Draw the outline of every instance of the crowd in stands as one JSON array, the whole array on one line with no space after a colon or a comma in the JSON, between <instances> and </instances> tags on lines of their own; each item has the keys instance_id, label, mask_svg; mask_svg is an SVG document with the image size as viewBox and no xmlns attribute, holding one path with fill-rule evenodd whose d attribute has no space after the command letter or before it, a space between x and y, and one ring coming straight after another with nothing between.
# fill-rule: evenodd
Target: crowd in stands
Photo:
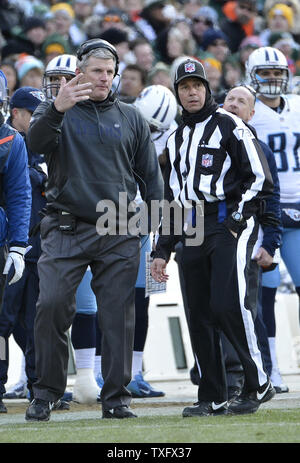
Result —
<instances>
[{"instance_id":1,"label":"crowd in stands","mask_svg":"<svg viewBox=\"0 0 300 463\"><path fill-rule=\"evenodd\" d=\"M66 53L74 54L81 43L85 40L96 37L105 39L115 46L119 54L121 82L118 89L124 101L132 102L146 85L159 84L172 88L172 73L180 58L187 55L199 59L204 66L215 99L221 103L225 91L243 80L245 76L245 62L250 53L261 46L270 46L280 49L288 59L290 74L290 91L297 93L300 73L300 3L296 0L229 0L74 0L67 2L52 0L0 0L0 33L1 69L6 73L11 97L17 87L28 86L42 88L42 79L46 64L55 56Z\"/></svg>"}]
</instances>

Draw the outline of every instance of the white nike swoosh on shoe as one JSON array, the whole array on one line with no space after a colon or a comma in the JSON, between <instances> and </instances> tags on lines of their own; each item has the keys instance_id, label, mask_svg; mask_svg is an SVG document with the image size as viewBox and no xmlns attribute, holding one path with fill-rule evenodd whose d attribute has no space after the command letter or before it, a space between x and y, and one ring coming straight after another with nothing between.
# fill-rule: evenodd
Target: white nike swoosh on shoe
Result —
<instances>
[{"instance_id":1,"label":"white nike swoosh on shoe","mask_svg":"<svg viewBox=\"0 0 300 463\"><path fill-rule=\"evenodd\" d=\"M261 401L265 395L268 391L270 386L270 383L267 384L269 385L267 385L265 390L261 393L257 392L257 400Z\"/></svg>"},{"instance_id":2,"label":"white nike swoosh on shoe","mask_svg":"<svg viewBox=\"0 0 300 463\"><path fill-rule=\"evenodd\" d=\"M223 407L227 404L227 401L224 402L219 404L217 404L213 402L212 403L211 405L213 410L215 411Z\"/></svg>"}]
</instances>

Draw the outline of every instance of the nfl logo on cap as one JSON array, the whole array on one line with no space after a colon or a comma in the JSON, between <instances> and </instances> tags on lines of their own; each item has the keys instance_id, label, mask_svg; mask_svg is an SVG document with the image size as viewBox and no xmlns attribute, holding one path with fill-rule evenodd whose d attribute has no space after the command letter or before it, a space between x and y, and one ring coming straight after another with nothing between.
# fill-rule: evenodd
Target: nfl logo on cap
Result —
<instances>
[{"instance_id":1,"label":"nfl logo on cap","mask_svg":"<svg viewBox=\"0 0 300 463\"><path fill-rule=\"evenodd\" d=\"M201 79L207 82L207 81L204 68L201 62L198 61L193 59L188 58L186 60L179 64L175 73L174 84L175 86L182 80L187 77L196 77Z\"/></svg>"},{"instance_id":2,"label":"nfl logo on cap","mask_svg":"<svg viewBox=\"0 0 300 463\"><path fill-rule=\"evenodd\" d=\"M184 68L185 72L190 73L195 72L196 68L195 63L193 62L187 62L186 64L185 62Z\"/></svg>"}]
</instances>

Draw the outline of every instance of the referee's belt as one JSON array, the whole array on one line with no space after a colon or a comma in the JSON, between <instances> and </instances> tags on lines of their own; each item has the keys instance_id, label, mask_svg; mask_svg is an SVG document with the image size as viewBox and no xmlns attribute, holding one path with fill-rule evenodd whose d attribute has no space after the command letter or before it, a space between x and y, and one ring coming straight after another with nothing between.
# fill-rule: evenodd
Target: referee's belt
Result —
<instances>
[{"instance_id":1,"label":"referee's belt","mask_svg":"<svg viewBox=\"0 0 300 463\"><path fill-rule=\"evenodd\" d=\"M216 214L220 211L219 210L220 201L210 202L204 201L204 216L207 215Z\"/></svg>"}]
</instances>

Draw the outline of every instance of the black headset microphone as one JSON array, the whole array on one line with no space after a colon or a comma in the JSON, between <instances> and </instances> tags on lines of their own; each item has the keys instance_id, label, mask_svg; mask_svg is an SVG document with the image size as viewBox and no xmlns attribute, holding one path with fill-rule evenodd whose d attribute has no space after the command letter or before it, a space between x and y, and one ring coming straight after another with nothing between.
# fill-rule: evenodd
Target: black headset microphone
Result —
<instances>
[{"instance_id":1,"label":"black headset microphone","mask_svg":"<svg viewBox=\"0 0 300 463\"><path fill-rule=\"evenodd\" d=\"M111 52L114 57L116 61L115 68L115 76L118 75L119 65L119 58L116 50L115 47L108 42L102 39L91 39L86 41L81 45L77 51L77 57L80 61L81 60L83 56L87 54L91 51L95 49L105 49Z\"/></svg>"}]
</instances>

